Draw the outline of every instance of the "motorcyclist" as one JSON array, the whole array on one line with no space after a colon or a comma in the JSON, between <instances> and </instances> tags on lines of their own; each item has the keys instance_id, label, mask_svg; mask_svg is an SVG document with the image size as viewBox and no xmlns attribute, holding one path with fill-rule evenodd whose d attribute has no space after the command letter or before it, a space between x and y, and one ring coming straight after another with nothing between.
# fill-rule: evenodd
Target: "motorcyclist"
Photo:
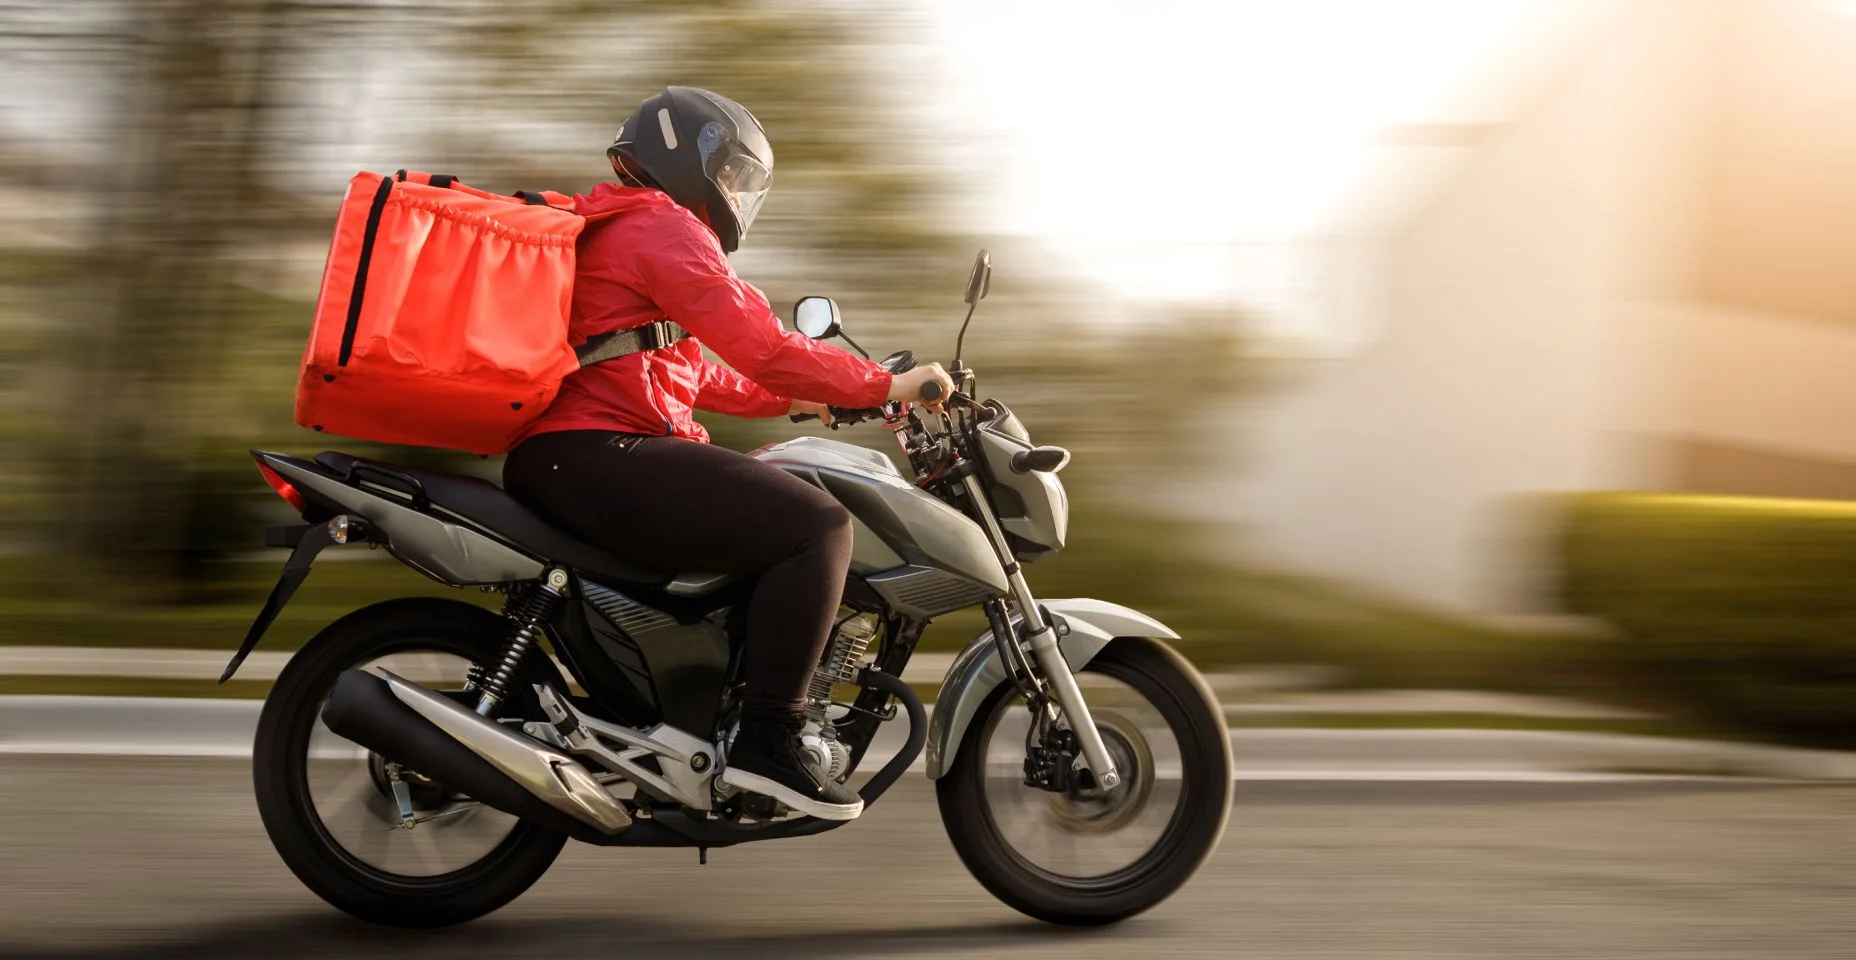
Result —
<instances>
[{"instance_id":1,"label":"motorcyclist","mask_svg":"<svg viewBox=\"0 0 1856 960\"><path fill-rule=\"evenodd\" d=\"M851 515L825 492L753 458L711 445L692 408L745 417L827 412L824 405L867 409L888 400L918 401L927 382L953 386L939 364L893 376L874 363L784 329L762 293L736 276L726 258L746 233L767 194L774 156L760 123L739 104L704 89L672 86L645 100L625 122L607 152L617 178L575 198L577 212L594 218L580 238L569 337L575 342L673 320L689 337L584 367L567 378L556 400L507 457L503 478L511 493L562 527L630 561L668 574L691 572L751 575L756 579L746 610L739 731L720 779L737 788L774 797L799 812L831 820L859 816L863 802L848 787L816 778L801 758L802 700L832 627L851 556ZM727 367L703 357L707 346ZM679 334L658 326L658 339Z\"/></svg>"}]
</instances>

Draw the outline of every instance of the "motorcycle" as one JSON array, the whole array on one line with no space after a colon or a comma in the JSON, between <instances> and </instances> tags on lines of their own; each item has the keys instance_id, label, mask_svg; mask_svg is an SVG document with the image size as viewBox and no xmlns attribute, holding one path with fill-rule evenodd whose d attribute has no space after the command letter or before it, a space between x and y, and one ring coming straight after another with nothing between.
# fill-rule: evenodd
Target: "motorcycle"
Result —
<instances>
[{"instance_id":1,"label":"motorcycle","mask_svg":"<svg viewBox=\"0 0 1856 960\"><path fill-rule=\"evenodd\" d=\"M393 599L350 613L317 633L286 665L264 704L253 750L257 807L278 854L301 881L333 906L372 923L432 928L471 920L505 905L540 879L569 839L604 846L714 848L811 835L841 827L722 783L732 736L746 578L645 570L556 529L486 480L325 452L311 459L254 450L258 471L304 522L269 530L267 544L293 549L277 584L221 679L232 677L327 547L368 543L440 583L503 594L502 612L443 597ZM854 515L854 554L838 619L807 696L804 754L817 776L853 783L869 810L923 754L948 839L974 877L1004 903L1034 918L1061 924L1108 924L1149 909L1176 891L1215 850L1230 810L1234 772L1222 710L1200 674L1166 642L1178 635L1143 613L1098 599L1038 600L1023 567L1064 547L1069 505L1058 474L1070 457L1061 447L1034 445L1023 422L1000 400L975 398L977 374L958 359L968 324L990 284L990 258L981 250L969 279L949 395L867 409L832 409L832 428L878 420L897 437L912 478L877 451L812 436L770 445L751 454L831 494ZM931 619L977 605L989 626L951 660L931 715L902 675ZM795 306L795 327L812 338L846 337L835 302L809 296ZM894 373L914 366L906 350L881 361Z\"/></svg>"}]
</instances>

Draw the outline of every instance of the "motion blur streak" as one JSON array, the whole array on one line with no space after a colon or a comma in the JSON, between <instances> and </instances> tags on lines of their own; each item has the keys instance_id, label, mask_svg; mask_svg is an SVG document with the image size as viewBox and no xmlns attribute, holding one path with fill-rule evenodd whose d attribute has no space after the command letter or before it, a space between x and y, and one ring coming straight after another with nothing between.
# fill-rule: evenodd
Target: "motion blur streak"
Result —
<instances>
[{"instance_id":1,"label":"motion blur streak","mask_svg":"<svg viewBox=\"0 0 1856 960\"><path fill-rule=\"evenodd\" d=\"M990 248L1000 279L967 344L993 389L1076 459L1065 475L1080 537L1038 572L1049 596L1112 596L1177 628L1184 652L1226 684L1235 722L1315 726L1541 727L1856 748L1856 493L1856 300L1846 238L1856 215L1856 4L1834 0L1353 0L1114 3L998 0L523 0L0 0L0 645L105 647L124 661L104 675L0 676L0 694L261 695L266 684L133 675L139 647L231 648L277 573L260 529L294 518L248 467L247 448L351 452L494 477L500 464L438 451L370 448L301 431L291 423L293 381L341 187L356 170L429 169L493 190L583 190L609 174L603 151L621 117L667 82L724 90L762 118L779 154L779 176L736 267L781 306L809 293L836 297L866 347L951 357L950 309L975 248ZM1801 956L1851 939L1815 898L1850 888L1832 791L1669 791L1565 807L1370 796L1423 814L1425 846L1378 806L1241 808L1209 882L1153 921L1191 925L1181 948L1236 936L1264 956L1316 928L1337 953L1394 941L1417 953L1526 953L1530 935L1559 949ZM50 937L42 920L123 902L120 936L196 945L259 954L252 931L331 934L249 832L250 794L213 764L36 761L1 774L0 835L12 838L0 950ZM397 564L323 561L266 643L284 651L344 611L384 597L439 591ZM934 930L963 895L946 873L917 914L894 918L896 950L980 950L967 935ZM1554 694L1566 716L1457 710L1435 691ZM1343 712L1300 697L1308 686L1391 689L1409 709ZM817 427L710 419L717 442L743 449ZM564 872L520 907L526 925L574 878L604 892L624 885ZM1015 949L1126 951L1136 926L1099 941L1009 942ZM741 943L788 922L762 904L722 938ZM925 649L948 651L983 625L952 617L929 632ZM593 899L572 899L575 939L603 944ZM120 842L134 870L98 874Z\"/></svg>"},{"instance_id":2,"label":"motion blur streak","mask_svg":"<svg viewBox=\"0 0 1856 960\"><path fill-rule=\"evenodd\" d=\"M16 761L0 779L0 840L33 870L0 876L0 955L62 957L450 958L462 950L524 956L705 958L746 951L769 958L930 957L1118 958L1133 955L1299 958L1370 955L1643 958L1844 957L1855 929L1843 906L1856 891L1856 843L1844 826L1854 811L1847 790L1820 787L1700 785L1256 784L1241 791L1225 844L1196 880L1151 919L1078 934L1020 920L969 880L941 834L925 783L900 783L878 833L835 832L794 845L713 851L705 868L687 851L629 850L621 863L603 851L573 845L536 889L493 917L456 929L417 933L368 927L335 916L277 864L256 821L224 816L249 801L242 764L226 761L72 759ZM794 919L806 890L865 890L831 906L855 906L843 920ZM41 829L51 820L70 824L68 833Z\"/></svg>"}]
</instances>

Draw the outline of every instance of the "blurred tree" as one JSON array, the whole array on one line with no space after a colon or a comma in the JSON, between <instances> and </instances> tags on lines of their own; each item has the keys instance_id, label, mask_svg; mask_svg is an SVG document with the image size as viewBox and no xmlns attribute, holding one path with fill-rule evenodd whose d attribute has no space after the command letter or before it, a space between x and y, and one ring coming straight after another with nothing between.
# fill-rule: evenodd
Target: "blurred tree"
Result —
<instances>
[{"instance_id":1,"label":"blurred tree","mask_svg":"<svg viewBox=\"0 0 1856 960\"><path fill-rule=\"evenodd\" d=\"M57 519L72 571L96 576L73 578L87 591L117 583L139 598L186 599L186 585L200 581L222 518L212 505L223 496L224 466L201 459L205 393L235 350L237 318L227 298L223 262L256 175L268 63L277 39L277 0L173 0L136 6L125 11L135 66L112 168L99 181L101 228L89 258L100 296L91 323L68 328L64 340L73 394L67 424L48 450L65 494Z\"/></svg>"},{"instance_id":2,"label":"blurred tree","mask_svg":"<svg viewBox=\"0 0 1856 960\"><path fill-rule=\"evenodd\" d=\"M976 240L947 214L967 189L937 161L901 33L922 26L900 5L771 0L492 3L484 0L146 0L136 3L4 4L32 11L18 38L54 58L95 62L98 76L118 79L117 107L86 175L71 178L94 195L98 227L69 270L36 271L8 289L36 288L53 323L48 358L62 361L70 403L38 409L11 435L26 439L55 509L41 516L68 561L60 576L88 595L163 601L210 599L212 561L253 539L237 507L263 498L241 449L262 444L301 445L306 438L291 422L291 393L309 309L287 278L326 241L335 189L304 189L355 167L438 169L502 191L539 185L576 190L610 175L602 152L619 120L656 87L675 82L717 88L743 101L765 122L777 148L777 185L738 263L779 304L813 291L838 295L864 343L945 359L951 351L960 286ZM1179 417L1199 394L1231 387L1231 319L1187 327L1154 318L1126 330L1089 325L1091 291L1044 282L1002 258L999 281L969 340L968 355L1049 441L1108 452L1178 455ZM740 447L792 432L782 419L766 425L718 424L718 438ZM57 165L8 148L5 179L46 178ZM1075 479L1093 483L1108 471L1084 469Z\"/></svg>"}]
</instances>

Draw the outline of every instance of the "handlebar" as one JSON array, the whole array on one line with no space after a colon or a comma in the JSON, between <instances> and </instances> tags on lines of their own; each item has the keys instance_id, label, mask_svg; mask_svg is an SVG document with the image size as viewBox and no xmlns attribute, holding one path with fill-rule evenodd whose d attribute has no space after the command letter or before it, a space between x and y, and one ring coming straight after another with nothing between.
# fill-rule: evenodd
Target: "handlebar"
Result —
<instances>
[{"instance_id":1,"label":"handlebar","mask_svg":"<svg viewBox=\"0 0 1856 960\"><path fill-rule=\"evenodd\" d=\"M884 417L882 408L842 408L834 406L828 406L835 427L840 424L852 424ZM789 414L789 420L795 424L819 419L816 414Z\"/></svg>"},{"instance_id":2,"label":"handlebar","mask_svg":"<svg viewBox=\"0 0 1856 960\"><path fill-rule=\"evenodd\" d=\"M884 418L886 414L882 408L845 408L834 406L827 406L833 420L833 427ZM931 403L943 398L939 383L931 381L923 387L923 400ZM971 398L955 390L951 398L953 402L976 408L980 405ZM807 414L789 414L789 421L797 423L819 420L817 414Z\"/></svg>"},{"instance_id":3,"label":"handlebar","mask_svg":"<svg viewBox=\"0 0 1856 960\"><path fill-rule=\"evenodd\" d=\"M841 424L847 425L874 419L882 419L886 414L882 408L844 408L828 406L835 427ZM937 404L949 398L950 391L946 390L939 381L931 380L922 385L920 392L920 401L929 404ZM893 373L905 372L914 366L914 355L908 351L901 351L883 360L882 365ZM972 399L956 390L951 391L951 401L971 406L977 406ZM816 414L789 414L789 420L795 424L820 419Z\"/></svg>"}]
</instances>

